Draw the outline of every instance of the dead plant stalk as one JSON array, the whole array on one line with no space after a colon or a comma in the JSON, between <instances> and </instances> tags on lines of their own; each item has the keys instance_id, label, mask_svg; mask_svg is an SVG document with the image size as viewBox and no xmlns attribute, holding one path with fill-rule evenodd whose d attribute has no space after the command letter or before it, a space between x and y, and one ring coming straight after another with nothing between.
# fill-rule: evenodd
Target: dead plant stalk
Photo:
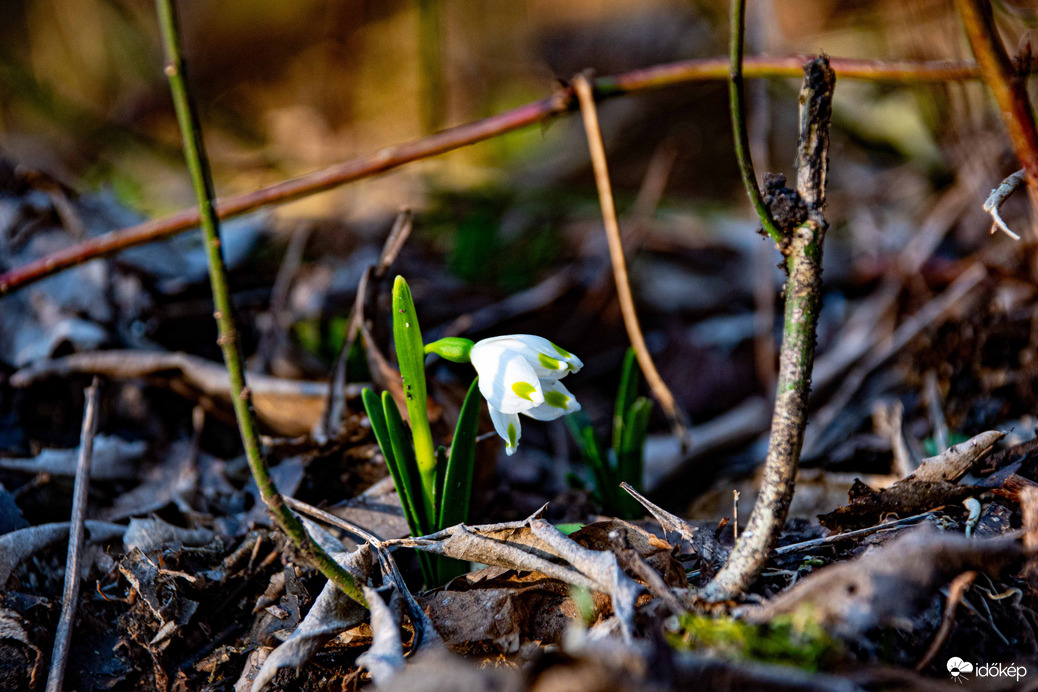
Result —
<instances>
[{"instance_id":1,"label":"dead plant stalk","mask_svg":"<svg viewBox=\"0 0 1038 692\"><path fill-rule=\"evenodd\" d=\"M676 436L684 442L687 428L684 416L678 407L673 395L660 375L646 345L637 314L630 285L609 177L606 156L597 115L597 110L591 84L587 77L582 74L574 79L573 86L579 102L596 182L618 298L625 326L639 365L654 396L660 404Z\"/></svg>"},{"instance_id":2,"label":"dead plant stalk","mask_svg":"<svg viewBox=\"0 0 1038 692\"><path fill-rule=\"evenodd\" d=\"M316 543L278 492L262 451L250 391L246 385L230 297L226 268L222 254L219 223L215 208L215 194L197 113L187 82L184 58L181 49L179 28L173 0L156 0L166 60L165 72L169 80L186 159L198 204L198 212L204 237L220 344L229 378L231 398L250 470L263 500L279 526L302 554L345 593L361 604L365 603L363 594L355 579Z\"/></svg>"}]
</instances>

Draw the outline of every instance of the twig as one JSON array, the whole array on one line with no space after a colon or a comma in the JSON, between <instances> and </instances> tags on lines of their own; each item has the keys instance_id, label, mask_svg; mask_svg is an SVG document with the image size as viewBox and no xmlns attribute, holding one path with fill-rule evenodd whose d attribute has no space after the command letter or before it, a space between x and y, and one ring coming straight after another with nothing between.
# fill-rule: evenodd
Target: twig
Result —
<instances>
[{"instance_id":1,"label":"twig","mask_svg":"<svg viewBox=\"0 0 1038 692\"><path fill-rule=\"evenodd\" d=\"M760 192L751 158L743 92L743 70L744 20L745 0L731 0L730 25L730 56L729 101L735 153L745 189L765 231L781 250L786 241L781 229L777 226Z\"/></svg>"},{"instance_id":2,"label":"twig","mask_svg":"<svg viewBox=\"0 0 1038 692\"><path fill-rule=\"evenodd\" d=\"M99 380L95 377L86 392L85 410L82 424L80 448L77 463L66 563L61 615L56 632L46 688L47 692L61 692L69 649L80 584L80 557L84 534L84 526L88 501L88 492L94 440L97 428L97 411L99 395Z\"/></svg>"},{"instance_id":3,"label":"twig","mask_svg":"<svg viewBox=\"0 0 1038 692\"><path fill-rule=\"evenodd\" d=\"M373 154L341 163L251 192L229 196L215 201L217 215L223 219L234 217L267 205L283 203L379 174L411 162L431 157L545 121L570 110L574 106L572 88L566 86L548 97L487 118L463 125L420 139L386 148ZM87 240L0 275L0 296L75 265L129 248L163 239L196 227L200 220L198 209L186 209L169 216L153 220ZM596 80L594 94L601 99L688 83L728 79L728 61L723 58L709 58L665 64ZM885 62L832 58L831 65L841 78L904 83L977 79L981 74L975 63L939 61L922 62L906 61ZM778 78L799 76L805 58L798 56L782 57L753 57L743 60L743 73L745 78Z\"/></svg>"},{"instance_id":4,"label":"twig","mask_svg":"<svg viewBox=\"0 0 1038 692\"><path fill-rule=\"evenodd\" d=\"M156 0L166 58L165 73L169 79L186 158L198 204L205 242L220 345L230 380L231 398L250 470L264 502L280 527L300 551L331 581L350 597L363 605L364 597L355 579L314 541L298 518L285 504L276 487L262 452L250 392L246 385L235 326L219 232L219 224L214 205L215 195L198 118L186 79L184 58L181 51L178 21L172 0Z\"/></svg>"},{"instance_id":5,"label":"twig","mask_svg":"<svg viewBox=\"0 0 1038 692\"><path fill-rule=\"evenodd\" d=\"M797 159L797 193L807 209L807 219L791 231L788 241L785 318L775 405L769 444L760 491L749 519L726 564L699 595L705 600L715 602L733 599L743 593L760 574L784 524L792 497L797 466L806 425L807 404L814 356L817 319L820 308L822 247L828 225L822 213L828 169L829 126L835 76L824 56L804 66L804 82L800 96L800 136Z\"/></svg>"},{"instance_id":6,"label":"twig","mask_svg":"<svg viewBox=\"0 0 1038 692\"><path fill-rule=\"evenodd\" d=\"M648 385L667 417L674 433L681 440L685 440L687 423L670 390L660 376L646 345L639 322L629 282L626 264L609 177L605 152L591 84L587 77L581 74L574 79L573 86L579 102L589 147L608 243L618 298L625 326L640 367Z\"/></svg>"},{"instance_id":7,"label":"twig","mask_svg":"<svg viewBox=\"0 0 1038 692\"><path fill-rule=\"evenodd\" d=\"M983 210L992 216L993 224L991 232L994 233L996 228L1000 229L1015 240L1020 240L1020 236L1011 230L1000 215L1000 209L1006 200L1026 179L1026 171L1022 169L1007 177L997 188L993 190L982 206Z\"/></svg>"},{"instance_id":8,"label":"twig","mask_svg":"<svg viewBox=\"0 0 1038 692\"><path fill-rule=\"evenodd\" d=\"M944 613L941 624L931 644L923 658L915 666L915 671L922 671L931 663L947 640L953 625L958 605L965 591L979 574L975 571L966 571L959 575L951 582L946 600Z\"/></svg>"},{"instance_id":9,"label":"twig","mask_svg":"<svg viewBox=\"0 0 1038 692\"><path fill-rule=\"evenodd\" d=\"M1025 76L1014 68L999 36L992 12L991 3L986 0L956 0L956 4L963 22L972 49L987 85L996 99L1016 154L1025 171L1032 210L1032 219L1038 220L1038 129L1028 95ZM1034 231L1038 238L1038 226Z\"/></svg>"},{"instance_id":10,"label":"twig","mask_svg":"<svg viewBox=\"0 0 1038 692\"><path fill-rule=\"evenodd\" d=\"M360 526L292 497L284 497L285 502L295 510L312 518L355 535L369 543L376 549L382 547L382 539Z\"/></svg>"},{"instance_id":11,"label":"twig","mask_svg":"<svg viewBox=\"0 0 1038 692\"><path fill-rule=\"evenodd\" d=\"M915 523L935 514L937 510L932 510L920 514L860 529L801 542L780 547L774 550L773 555L778 556L810 550L826 545L853 538L857 538L894 529L906 525Z\"/></svg>"}]
</instances>

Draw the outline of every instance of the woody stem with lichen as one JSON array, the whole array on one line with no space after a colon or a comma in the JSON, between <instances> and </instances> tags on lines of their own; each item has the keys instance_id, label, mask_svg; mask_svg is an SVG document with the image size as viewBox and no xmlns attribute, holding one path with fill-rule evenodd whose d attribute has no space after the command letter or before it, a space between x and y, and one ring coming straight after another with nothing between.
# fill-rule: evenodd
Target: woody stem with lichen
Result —
<instances>
[{"instance_id":1,"label":"woody stem with lichen","mask_svg":"<svg viewBox=\"0 0 1038 692\"><path fill-rule=\"evenodd\" d=\"M814 357L818 314L821 306L821 267L824 238L828 225L823 214L828 166L829 127L835 75L826 58L820 57L804 65L805 77L800 96L800 138L797 160L797 193L807 209L807 218L788 232L790 237L785 248L787 272L785 315L776 399L769 443L761 486L748 523L741 532L728 561L699 595L704 600L714 602L734 599L746 591L760 575L784 525L793 494L795 477L806 424L807 403Z\"/></svg>"},{"instance_id":2,"label":"woody stem with lichen","mask_svg":"<svg viewBox=\"0 0 1038 692\"><path fill-rule=\"evenodd\" d=\"M249 467L263 500L279 526L306 558L345 593L361 604L366 604L363 594L354 577L314 542L297 516L290 510L277 490L262 452L250 392L245 382L242 360L239 350L228 286L227 273L222 253L219 224L214 205L215 195L198 117L187 83L176 12L171 0L156 0L166 60L164 70L169 80L186 159L193 187L198 201L200 221L204 237L220 345L228 372L233 405Z\"/></svg>"}]
</instances>

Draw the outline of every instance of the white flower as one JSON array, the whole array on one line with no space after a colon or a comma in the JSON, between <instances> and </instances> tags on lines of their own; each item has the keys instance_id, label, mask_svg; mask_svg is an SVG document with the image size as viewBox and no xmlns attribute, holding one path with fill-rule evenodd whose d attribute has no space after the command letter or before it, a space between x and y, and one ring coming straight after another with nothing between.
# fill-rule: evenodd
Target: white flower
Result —
<instances>
[{"instance_id":1,"label":"white flower","mask_svg":"<svg viewBox=\"0 0 1038 692\"><path fill-rule=\"evenodd\" d=\"M469 357L479 376L479 390L487 400L496 431L505 440L507 455L515 454L521 433L519 413L538 420L553 420L565 414L579 411L581 407L574 397L559 381L569 373L579 371L583 364L579 358L541 337L529 335L509 335L482 340L472 346Z\"/></svg>"}]
</instances>

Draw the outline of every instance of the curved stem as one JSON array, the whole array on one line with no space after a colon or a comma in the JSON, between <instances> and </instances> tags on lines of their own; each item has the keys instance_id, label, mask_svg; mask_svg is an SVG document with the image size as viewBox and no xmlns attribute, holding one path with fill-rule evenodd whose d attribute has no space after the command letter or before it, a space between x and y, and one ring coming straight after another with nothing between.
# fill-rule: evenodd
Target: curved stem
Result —
<instances>
[{"instance_id":1,"label":"curved stem","mask_svg":"<svg viewBox=\"0 0 1038 692\"><path fill-rule=\"evenodd\" d=\"M607 163L591 83L585 75L578 75L573 82L581 109L603 216L618 298L625 326L640 367L651 390L667 417L675 435L684 442L686 435L687 423L672 393L658 372L644 339L635 307L626 265L609 177Z\"/></svg>"},{"instance_id":2,"label":"curved stem","mask_svg":"<svg viewBox=\"0 0 1038 692\"><path fill-rule=\"evenodd\" d=\"M729 101L735 153L745 189L765 231L781 250L786 241L782 232L773 220L760 192L750 153L743 89L743 74L744 20L745 0L732 0L730 16L730 54Z\"/></svg>"},{"instance_id":3,"label":"curved stem","mask_svg":"<svg viewBox=\"0 0 1038 692\"><path fill-rule=\"evenodd\" d=\"M221 247L219 224L214 205L215 194L198 118L186 79L184 58L181 49L177 16L171 0L156 0L166 58L165 73L169 79L188 168L199 207L199 213L204 237L220 344L230 380L231 397L248 464L262 498L279 526L302 553L314 563L320 571L349 596L361 604L366 602L355 579L314 541L298 518L286 505L278 492L261 449L250 391L246 385L228 287L227 274Z\"/></svg>"}]
</instances>

